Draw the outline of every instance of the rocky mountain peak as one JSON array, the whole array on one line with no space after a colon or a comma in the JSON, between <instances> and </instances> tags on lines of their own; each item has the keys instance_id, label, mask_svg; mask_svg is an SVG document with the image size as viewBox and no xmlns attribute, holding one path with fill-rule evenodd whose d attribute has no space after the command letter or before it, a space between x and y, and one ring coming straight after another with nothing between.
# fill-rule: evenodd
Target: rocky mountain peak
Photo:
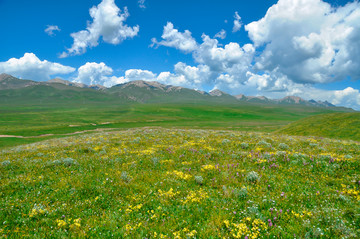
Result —
<instances>
[{"instance_id":1,"label":"rocky mountain peak","mask_svg":"<svg viewBox=\"0 0 360 239\"><path fill-rule=\"evenodd\" d=\"M294 96L287 96L279 100L281 102L292 102L298 104L302 102L305 102L305 100L300 97Z\"/></svg>"},{"instance_id":2,"label":"rocky mountain peak","mask_svg":"<svg viewBox=\"0 0 360 239\"><path fill-rule=\"evenodd\" d=\"M65 84L64 85L79 87L82 88L87 88L88 86L82 83L72 82L65 80L64 80L60 78L56 78L52 79L46 82L51 83Z\"/></svg>"},{"instance_id":3,"label":"rocky mountain peak","mask_svg":"<svg viewBox=\"0 0 360 239\"><path fill-rule=\"evenodd\" d=\"M8 74L4 73L1 73L3 74L0 74L0 81L2 81L9 78L14 78L14 77Z\"/></svg>"},{"instance_id":4,"label":"rocky mountain peak","mask_svg":"<svg viewBox=\"0 0 360 239\"><path fill-rule=\"evenodd\" d=\"M221 96L226 95L228 94L220 90L216 89L211 91L208 93L212 96L219 96L217 97Z\"/></svg>"},{"instance_id":5,"label":"rocky mountain peak","mask_svg":"<svg viewBox=\"0 0 360 239\"><path fill-rule=\"evenodd\" d=\"M166 88L166 86L158 82L154 81L134 80L136 81L131 81L124 84L123 83L123 87L127 87L133 85L138 87L151 88L155 88L162 89Z\"/></svg>"}]
</instances>

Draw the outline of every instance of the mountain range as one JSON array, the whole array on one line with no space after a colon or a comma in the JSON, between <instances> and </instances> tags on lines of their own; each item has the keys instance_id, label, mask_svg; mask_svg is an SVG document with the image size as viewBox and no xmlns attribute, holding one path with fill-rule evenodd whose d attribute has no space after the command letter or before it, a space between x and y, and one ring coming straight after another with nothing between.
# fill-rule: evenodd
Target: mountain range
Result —
<instances>
[{"instance_id":1,"label":"mountain range","mask_svg":"<svg viewBox=\"0 0 360 239\"><path fill-rule=\"evenodd\" d=\"M337 107L326 101L325 102L312 100L306 100L296 96L287 96L281 99L270 99L264 96L246 96L242 94L234 96L217 89L208 92L185 88L178 86L166 85L153 81L147 81L139 80L113 86L109 88L99 85L87 85L80 83L72 82L57 78L42 82L19 79L7 74L0 74L0 99L6 97L16 97L26 96L35 98L38 97L58 97L62 98L83 97L90 97L95 101L100 97L101 99L108 98L125 102L154 103L159 102L183 102L185 103L206 101L228 103L244 102L267 104L298 105L331 108L344 108L342 107Z\"/></svg>"}]
</instances>

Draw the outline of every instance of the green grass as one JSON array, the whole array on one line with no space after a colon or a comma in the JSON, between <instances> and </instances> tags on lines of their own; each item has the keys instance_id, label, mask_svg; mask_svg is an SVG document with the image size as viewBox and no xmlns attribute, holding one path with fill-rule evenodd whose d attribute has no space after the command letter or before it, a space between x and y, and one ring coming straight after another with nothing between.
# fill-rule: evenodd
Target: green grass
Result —
<instances>
[{"instance_id":1,"label":"green grass","mask_svg":"<svg viewBox=\"0 0 360 239\"><path fill-rule=\"evenodd\" d=\"M354 238L360 238L360 188L359 165L360 146L357 142L306 137L286 136L263 133L216 130L195 130L152 128L140 128L113 132L90 134L50 140L28 145L14 147L0 151L0 238L246 238Z\"/></svg>"},{"instance_id":2,"label":"green grass","mask_svg":"<svg viewBox=\"0 0 360 239\"><path fill-rule=\"evenodd\" d=\"M342 108L330 109L297 105L281 105L239 102L233 99L201 96L187 89L170 94L155 90L114 88L106 92L71 87L57 84L50 87L45 85L0 91L0 135L15 135L23 138L0 138L0 238L246 238L360 238L360 190L359 163L360 147L359 142L310 137L286 136L281 133L295 135L310 135L359 140L359 113L333 113L349 111ZM136 94L146 104L132 103L126 97Z\"/></svg>"},{"instance_id":3,"label":"green grass","mask_svg":"<svg viewBox=\"0 0 360 239\"><path fill-rule=\"evenodd\" d=\"M350 139L360 141L360 112L354 113L336 113L320 115L308 117L295 122L288 125L278 131L279 133L283 133L291 135L301 135L310 136L308 135L317 136L334 138L343 139Z\"/></svg>"},{"instance_id":4,"label":"green grass","mask_svg":"<svg viewBox=\"0 0 360 239\"><path fill-rule=\"evenodd\" d=\"M196 128L232 129L242 131L260 131L269 132L274 131L290 123L310 115L328 113L334 111L324 108L297 106L267 105L252 103L217 103L212 102L190 103L155 103L142 104L111 101L108 99L104 102L86 98L70 102L63 100L45 100L41 102L25 101L3 102L0 106L0 135L13 135L31 137L47 134L52 134L56 136L35 138L0 138L0 147L4 147L38 141L48 138L59 137L79 131L106 128L128 128L150 126Z\"/></svg>"},{"instance_id":5,"label":"green grass","mask_svg":"<svg viewBox=\"0 0 360 239\"><path fill-rule=\"evenodd\" d=\"M86 88L82 88L58 84L43 84L15 89L6 89L0 90L0 135L9 135L22 136L26 138L0 138L0 148L33 142L56 137L62 137L75 132L108 128L116 128L120 129L137 127L152 126L187 128L220 129L230 129L242 131L254 131L273 132L289 124L305 117L338 111L345 112L350 110L343 108L329 108L311 107L299 105L283 105L242 102L230 96L213 97L208 95L202 95L195 91L186 88L169 91L165 91L155 88L137 87L133 85L123 88L119 85L103 91ZM16 78L7 83L15 87L25 82ZM36 137L45 134L52 134L52 136L42 137ZM134 99L142 103L133 103Z\"/></svg>"}]
</instances>

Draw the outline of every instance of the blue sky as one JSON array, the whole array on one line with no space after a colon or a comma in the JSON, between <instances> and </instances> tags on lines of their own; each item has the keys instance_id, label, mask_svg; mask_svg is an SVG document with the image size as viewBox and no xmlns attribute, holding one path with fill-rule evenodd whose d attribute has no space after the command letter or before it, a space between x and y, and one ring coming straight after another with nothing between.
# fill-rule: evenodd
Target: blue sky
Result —
<instances>
[{"instance_id":1,"label":"blue sky","mask_svg":"<svg viewBox=\"0 0 360 239\"><path fill-rule=\"evenodd\" d=\"M296 95L306 99L325 100L335 104L360 109L360 57L360 3L352 1L291 0L270 1L266 0L241 1L227 0L164 1L156 0L76 0L49 1L39 0L28 1L8 0L0 0L0 27L2 31L0 39L0 71L22 78L42 81L57 77L88 84L100 84L108 86L133 80L155 80L165 84L179 85L208 91L216 88L233 94L262 95L272 98L279 98L289 95Z\"/></svg>"},{"instance_id":2,"label":"blue sky","mask_svg":"<svg viewBox=\"0 0 360 239\"><path fill-rule=\"evenodd\" d=\"M71 33L85 29L87 21L92 20L88 12L91 7L99 4L101 0L76 0L49 1L39 0L32 1L0 0L1 17L0 26L8 36L0 38L1 52L1 62L13 57L19 58L26 52L33 52L41 59L45 59L67 65L79 67L89 61L103 62L115 69L123 70L135 68L148 69L157 72L171 70L178 61L185 61L192 64L191 55L185 55L174 49L160 48L156 50L149 47L152 38L161 36L164 26L169 21L183 31L188 29L193 33L193 37L200 41L203 32L212 36L223 29L231 32L233 26L232 22L235 11L242 15L243 21L251 22L260 18L265 14L267 9L277 1L260 1L256 0L249 3L245 1L208 1L204 0L196 1L169 1L145 0L145 9L140 8L137 0L116 0L115 4L122 9L127 5L130 15L126 21L129 26L139 25L140 29L138 36L117 45L107 44L101 44L97 47L89 50L84 55L61 59L57 58L59 54L72 44ZM250 42L245 31L240 31L234 34L228 34L228 38L222 42L235 41L241 43L246 43ZM44 31L47 25L56 25L62 30L50 38ZM228 23L223 22L228 19Z\"/></svg>"}]
</instances>

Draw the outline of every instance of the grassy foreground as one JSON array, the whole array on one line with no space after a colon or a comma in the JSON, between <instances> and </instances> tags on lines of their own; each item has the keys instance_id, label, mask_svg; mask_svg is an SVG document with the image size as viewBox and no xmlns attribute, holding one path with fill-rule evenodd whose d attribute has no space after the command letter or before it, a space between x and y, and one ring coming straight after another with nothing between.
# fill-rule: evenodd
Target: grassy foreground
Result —
<instances>
[{"instance_id":1,"label":"grassy foreground","mask_svg":"<svg viewBox=\"0 0 360 239\"><path fill-rule=\"evenodd\" d=\"M63 238L67 237L82 238L265 238L273 237L292 238L360 238L360 165L359 161L360 145L354 142L306 137L275 136L264 133L244 133L232 131L200 130L183 130L152 128L142 128L116 132L100 133L45 141L30 145L20 146L1 151L0 164L0 238Z\"/></svg>"}]
</instances>

